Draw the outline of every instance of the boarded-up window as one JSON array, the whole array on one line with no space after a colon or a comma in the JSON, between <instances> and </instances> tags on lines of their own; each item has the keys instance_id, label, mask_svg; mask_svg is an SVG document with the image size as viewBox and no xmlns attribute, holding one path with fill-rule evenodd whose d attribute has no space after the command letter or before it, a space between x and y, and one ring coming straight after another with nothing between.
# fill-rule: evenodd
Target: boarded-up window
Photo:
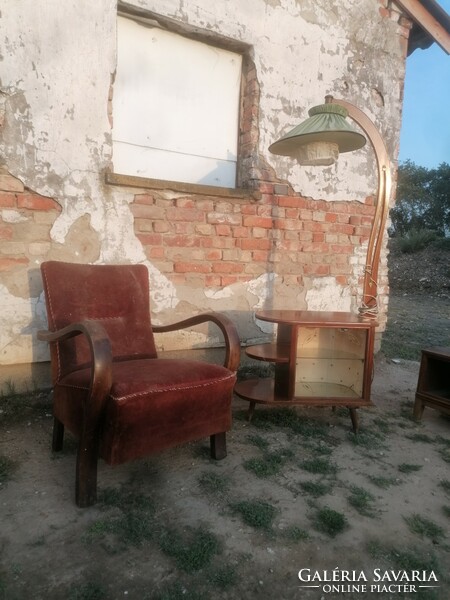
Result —
<instances>
[{"instance_id":1,"label":"boarded-up window","mask_svg":"<svg viewBox=\"0 0 450 600\"><path fill-rule=\"evenodd\" d=\"M239 54L184 37L169 31L139 23L131 19L118 16L118 59L113 100L113 165L115 173L142 177L235 188L238 141L239 106L242 58Z\"/></svg>"}]
</instances>

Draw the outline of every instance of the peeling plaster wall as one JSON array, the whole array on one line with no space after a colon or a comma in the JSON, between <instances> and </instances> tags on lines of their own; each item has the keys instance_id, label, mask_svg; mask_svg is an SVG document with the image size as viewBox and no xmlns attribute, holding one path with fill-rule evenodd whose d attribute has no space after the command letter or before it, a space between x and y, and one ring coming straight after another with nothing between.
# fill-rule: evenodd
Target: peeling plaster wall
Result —
<instances>
[{"instance_id":1,"label":"peeling plaster wall","mask_svg":"<svg viewBox=\"0 0 450 600\"><path fill-rule=\"evenodd\" d=\"M104 184L104 175L112 160L111 127L107 108L116 62L116 23L117 5L115 0L48 0L44 3L31 0L17 0L1 14L2 30L6 32L0 50L3 58L0 88L0 117L3 123L0 189L7 193L0 204L5 231L1 244L9 258L0 260L0 303L5 309L0 317L0 363L6 364L46 360L47 348L35 340L36 331L46 325L38 268L42 260L55 259L99 263L145 263L150 270L153 317L162 323L203 310L225 310L235 317L243 341L258 340L270 332L267 325L254 322L254 310L262 307L354 309L353 287L358 287L358 269L363 261L364 248L355 248L350 286L332 277L305 277L302 286L294 285L295 273L291 275L281 260L261 274L260 269L233 284L206 287L202 278L174 276L153 259L135 230L136 219L131 208L136 190ZM321 103L326 93L345 98L364 108L380 128L393 159L397 157L404 72L405 47L398 29L398 14L382 15L382 2L362 0L258 0L215 2L208 0L133 0L128 4L249 45L256 70L260 92L258 153L279 179L304 196L330 201L355 200L362 203L376 189L372 150L342 156L337 165L323 170L295 166L291 161L269 154L267 147L306 116L309 107ZM176 338L187 346L219 343L216 334L208 330ZM166 191L157 194L156 202L176 202L187 195ZM160 343L165 349L175 346L175 340L169 336ZM53 200L55 205L40 207L39 198ZM236 216L241 209L237 202L229 212ZM34 199L32 205L23 200L28 193ZM30 227L19 230L22 222Z\"/></svg>"}]
</instances>

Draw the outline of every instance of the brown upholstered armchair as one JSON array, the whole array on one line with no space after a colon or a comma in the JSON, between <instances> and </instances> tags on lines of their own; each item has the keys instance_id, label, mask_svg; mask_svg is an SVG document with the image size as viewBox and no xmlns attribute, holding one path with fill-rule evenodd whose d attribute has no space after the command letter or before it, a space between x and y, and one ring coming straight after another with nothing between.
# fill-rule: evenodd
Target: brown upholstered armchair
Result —
<instances>
[{"instance_id":1,"label":"brown upholstered armchair","mask_svg":"<svg viewBox=\"0 0 450 600\"><path fill-rule=\"evenodd\" d=\"M212 458L220 459L226 456L226 432L231 426L231 402L240 352L239 340L235 326L226 316L216 313L205 313L168 326L152 326L150 318L148 270L144 265L84 265L50 261L41 265L50 331L38 333L39 339L50 342L54 393L53 451L62 450L65 427L79 439L76 472L76 504L81 507L96 503L97 461L100 456L110 465L119 464L169 447L210 436ZM157 358L153 333L186 328L209 321L219 327L224 337L226 349L224 366L197 361Z\"/></svg>"}]
</instances>

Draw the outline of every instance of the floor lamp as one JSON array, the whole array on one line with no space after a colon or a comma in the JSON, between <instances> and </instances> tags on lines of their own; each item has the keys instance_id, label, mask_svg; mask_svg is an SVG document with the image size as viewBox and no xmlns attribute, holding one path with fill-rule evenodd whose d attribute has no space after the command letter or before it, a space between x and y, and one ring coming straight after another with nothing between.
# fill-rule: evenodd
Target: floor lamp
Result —
<instances>
[{"instance_id":1,"label":"floor lamp","mask_svg":"<svg viewBox=\"0 0 450 600\"><path fill-rule=\"evenodd\" d=\"M269 147L269 151L278 155L288 156L295 159L302 165L318 165L327 166L332 164L337 160L339 153L354 151L365 145L367 139L353 128L345 117L349 117L364 131L372 146L376 157L378 177L376 208L369 238L364 272L363 295L359 312L362 318L376 318L378 313L378 272L384 231L388 212L391 189L391 173L389 157L383 140L379 131L367 115L354 105L344 100L327 95L324 104L311 108L309 112L310 117Z\"/></svg>"}]
</instances>

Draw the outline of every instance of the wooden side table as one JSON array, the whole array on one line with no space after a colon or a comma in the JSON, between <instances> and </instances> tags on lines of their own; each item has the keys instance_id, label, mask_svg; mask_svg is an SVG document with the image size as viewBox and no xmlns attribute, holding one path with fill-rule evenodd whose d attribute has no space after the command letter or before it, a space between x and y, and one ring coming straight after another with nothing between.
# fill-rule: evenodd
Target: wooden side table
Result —
<instances>
[{"instance_id":1,"label":"wooden side table","mask_svg":"<svg viewBox=\"0 0 450 600\"><path fill-rule=\"evenodd\" d=\"M414 410L414 418L421 420L425 406L431 407L445 413L450 414L450 348L440 347L435 347L422 350L421 362L415 399Z\"/></svg>"},{"instance_id":2,"label":"wooden side table","mask_svg":"<svg viewBox=\"0 0 450 600\"><path fill-rule=\"evenodd\" d=\"M357 407L371 405L370 395L373 367L373 352L376 321L362 318L352 313L340 312L275 310L256 312L257 319L278 324L276 342L248 347L246 351L248 356L257 360L273 362L275 366L275 378L259 378L239 382L234 389L237 395L250 402L248 416L250 420L257 403L284 406L302 405L311 406L344 406L349 408L354 431L358 430Z\"/></svg>"}]
</instances>

